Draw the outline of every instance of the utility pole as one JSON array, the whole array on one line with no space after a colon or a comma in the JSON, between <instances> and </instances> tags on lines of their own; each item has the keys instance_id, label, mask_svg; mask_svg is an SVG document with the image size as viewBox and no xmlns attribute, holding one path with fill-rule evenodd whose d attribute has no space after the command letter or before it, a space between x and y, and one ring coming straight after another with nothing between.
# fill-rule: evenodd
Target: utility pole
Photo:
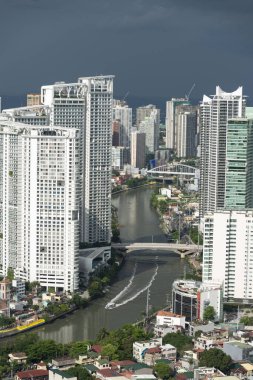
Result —
<instances>
[{"instance_id":1,"label":"utility pole","mask_svg":"<svg viewBox=\"0 0 253 380\"><path fill-rule=\"evenodd\" d=\"M147 292L146 307L146 319L148 319L149 311L149 304L150 292L150 288L148 288Z\"/></svg>"}]
</instances>

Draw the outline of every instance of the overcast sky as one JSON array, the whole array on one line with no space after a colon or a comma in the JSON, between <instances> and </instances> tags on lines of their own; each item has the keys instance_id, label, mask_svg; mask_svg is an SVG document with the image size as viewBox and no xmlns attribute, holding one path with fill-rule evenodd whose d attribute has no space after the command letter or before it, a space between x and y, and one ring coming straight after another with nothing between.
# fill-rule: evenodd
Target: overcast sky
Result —
<instances>
[{"instance_id":1,"label":"overcast sky","mask_svg":"<svg viewBox=\"0 0 253 380\"><path fill-rule=\"evenodd\" d=\"M253 98L253 0L0 0L0 94L13 95L38 90L42 84L49 84L55 81L74 81L80 76L103 74L116 74L115 89L117 94L123 94L130 90L131 95L157 97L185 96L192 84L196 83L193 98L201 97L203 93L213 94L218 83L228 92L240 85L244 86L246 94Z\"/></svg>"}]
</instances>

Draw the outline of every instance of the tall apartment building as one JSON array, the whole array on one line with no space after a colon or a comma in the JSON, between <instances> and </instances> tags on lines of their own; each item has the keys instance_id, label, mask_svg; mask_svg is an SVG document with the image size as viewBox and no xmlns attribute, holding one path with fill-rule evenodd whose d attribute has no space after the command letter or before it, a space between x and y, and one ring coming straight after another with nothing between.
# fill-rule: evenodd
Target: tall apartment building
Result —
<instances>
[{"instance_id":1,"label":"tall apartment building","mask_svg":"<svg viewBox=\"0 0 253 380\"><path fill-rule=\"evenodd\" d=\"M186 105L178 105L175 110L175 150L177 157L188 158L192 157L196 157L197 153L197 141L198 119L198 108L194 106Z\"/></svg>"},{"instance_id":2,"label":"tall apartment building","mask_svg":"<svg viewBox=\"0 0 253 380\"><path fill-rule=\"evenodd\" d=\"M233 211L224 210L206 214L204 220L203 264L203 281L210 280L217 280L223 282L224 292L224 297L228 300L248 302L253 302L253 213L253 209L249 210Z\"/></svg>"},{"instance_id":3,"label":"tall apartment building","mask_svg":"<svg viewBox=\"0 0 253 380\"><path fill-rule=\"evenodd\" d=\"M147 154L151 153L155 153L155 152L159 147L159 137L160 115L160 111L156 109L154 109L150 114L150 115L140 122L138 131L146 134L146 152Z\"/></svg>"},{"instance_id":4,"label":"tall apartment building","mask_svg":"<svg viewBox=\"0 0 253 380\"><path fill-rule=\"evenodd\" d=\"M166 148L172 149L175 150L176 148L176 142L175 121L175 111L177 106L182 105L189 105L189 102L184 98L172 98L171 100L166 102L166 117L165 121L166 127Z\"/></svg>"},{"instance_id":5,"label":"tall apartment building","mask_svg":"<svg viewBox=\"0 0 253 380\"><path fill-rule=\"evenodd\" d=\"M130 148L130 139L132 124L132 108L128 107L128 106L125 101L114 100L112 112L113 112L113 122L118 122L120 127L119 138L119 146L125 147L126 148Z\"/></svg>"},{"instance_id":6,"label":"tall apartment building","mask_svg":"<svg viewBox=\"0 0 253 380\"><path fill-rule=\"evenodd\" d=\"M225 193L225 209L230 209L238 210L248 208L253 208L253 120L249 120L245 118L228 119L227 130L226 155Z\"/></svg>"},{"instance_id":7,"label":"tall apartment building","mask_svg":"<svg viewBox=\"0 0 253 380\"><path fill-rule=\"evenodd\" d=\"M113 90L113 76L99 76L95 77L79 78L78 83L67 84L60 82L53 85L42 87L42 103L50 108L50 125L58 125L69 128L76 128L80 130L80 167L81 187L80 222L80 238L81 242L94 243L109 243L111 240L111 158L112 136L112 112Z\"/></svg>"},{"instance_id":8,"label":"tall apartment building","mask_svg":"<svg viewBox=\"0 0 253 380\"><path fill-rule=\"evenodd\" d=\"M78 265L79 243L79 199L80 195L79 182L79 141L79 130L63 128L39 126L33 127L8 120L6 116L0 116L0 262L1 266L0 273L6 275L10 267L14 269L16 276L27 281L39 281L42 286L62 290L73 291L78 288L78 280L79 270Z\"/></svg>"},{"instance_id":9,"label":"tall apartment building","mask_svg":"<svg viewBox=\"0 0 253 380\"><path fill-rule=\"evenodd\" d=\"M200 217L203 217L206 212L210 211L214 211L218 208L223 208L225 201L225 178L226 156L226 147L227 125L228 119L245 116L245 101L242 86L235 91L230 93L224 92L218 85L216 88L216 94L211 97L204 96L200 108L200 146L201 150L200 169Z\"/></svg>"},{"instance_id":10,"label":"tall apartment building","mask_svg":"<svg viewBox=\"0 0 253 380\"><path fill-rule=\"evenodd\" d=\"M41 105L41 94L32 93L28 93L30 94L27 94L27 105L28 107L33 106Z\"/></svg>"},{"instance_id":11,"label":"tall apartment building","mask_svg":"<svg viewBox=\"0 0 253 380\"><path fill-rule=\"evenodd\" d=\"M146 144L145 140L146 138L146 134L138 131L133 131L131 135L131 164L133 167L140 168L144 168L145 166L145 158Z\"/></svg>"},{"instance_id":12,"label":"tall apartment building","mask_svg":"<svg viewBox=\"0 0 253 380\"><path fill-rule=\"evenodd\" d=\"M157 110L157 116L159 125L160 123L160 109L156 109L158 108L154 105L150 104L150 105L138 107L136 110L136 125L137 129L139 129L140 123L146 119L144 118L146 118L150 117L151 113L155 110Z\"/></svg>"},{"instance_id":13,"label":"tall apartment building","mask_svg":"<svg viewBox=\"0 0 253 380\"><path fill-rule=\"evenodd\" d=\"M49 107L46 107L41 105L39 106L30 106L11 109L7 109L3 110L3 114L7 115L11 120L22 123L32 125L49 125L50 115L50 111Z\"/></svg>"}]
</instances>

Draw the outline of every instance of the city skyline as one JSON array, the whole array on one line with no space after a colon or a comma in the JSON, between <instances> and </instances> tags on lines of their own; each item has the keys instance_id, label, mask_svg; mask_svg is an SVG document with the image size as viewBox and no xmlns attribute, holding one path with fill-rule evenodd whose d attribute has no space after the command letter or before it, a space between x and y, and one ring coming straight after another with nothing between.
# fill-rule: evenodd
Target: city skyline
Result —
<instances>
[{"instance_id":1,"label":"city skyline","mask_svg":"<svg viewBox=\"0 0 253 380\"><path fill-rule=\"evenodd\" d=\"M130 95L170 98L184 96L195 82L197 84L191 97L198 100L204 92L208 95L212 94L213 86L218 84L228 92L242 84L252 104L253 90L253 80L250 75L252 60L250 41L247 37L250 33L250 19L253 8L252 0L240 2L233 0L221 2L217 1L181 0L175 2L171 0L143 0L126 2L113 0L103 1L99 0L91 1L76 0L72 2L64 0L13 0L1 4L0 27L0 39L3 47L0 71L0 95L18 95L38 89L42 83L49 84L58 80L69 82L79 75L96 75L102 73L112 72L117 78L115 93L117 97L130 91ZM152 76L155 66L157 71Z\"/></svg>"}]
</instances>

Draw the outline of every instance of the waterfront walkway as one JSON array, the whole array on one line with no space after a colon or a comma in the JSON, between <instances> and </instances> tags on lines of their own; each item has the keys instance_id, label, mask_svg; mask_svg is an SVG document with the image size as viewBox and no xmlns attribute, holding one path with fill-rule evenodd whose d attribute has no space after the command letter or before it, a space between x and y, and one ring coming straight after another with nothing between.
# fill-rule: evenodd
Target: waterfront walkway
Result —
<instances>
[{"instance_id":1,"label":"waterfront walkway","mask_svg":"<svg viewBox=\"0 0 253 380\"><path fill-rule=\"evenodd\" d=\"M115 248L121 249L125 249L129 252L137 250L141 250L145 249L150 250L161 250L172 251L178 254L182 257L184 257L187 255L195 253L202 250L202 246L200 246L193 244L170 243L163 243L135 242L126 242L124 243L114 243L111 245Z\"/></svg>"}]
</instances>

